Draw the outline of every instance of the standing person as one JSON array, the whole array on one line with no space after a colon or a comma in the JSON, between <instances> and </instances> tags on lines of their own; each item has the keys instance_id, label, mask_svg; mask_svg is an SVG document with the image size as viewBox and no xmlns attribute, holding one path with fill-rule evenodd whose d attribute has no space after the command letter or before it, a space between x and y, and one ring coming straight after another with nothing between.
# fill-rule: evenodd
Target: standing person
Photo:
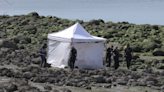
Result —
<instances>
[{"instance_id":1,"label":"standing person","mask_svg":"<svg viewBox=\"0 0 164 92\"><path fill-rule=\"evenodd\" d=\"M113 56L115 64L115 68L116 70L119 66L119 53L117 45L113 51Z\"/></svg>"},{"instance_id":2,"label":"standing person","mask_svg":"<svg viewBox=\"0 0 164 92\"><path fill-rule=\"evenodd\" d=\"M77 50L75 49L73 45L71 46L70 57L70 67L73 71L74 67L74 66L77 54Z\"/></svg>"},{"instance_id":3,"label":"standing person","mask_svg":"<svg viewBox=\"0 0 164 92\"><path fill-rule=\"evenodd\" d=\"M40 55L42 62L41 60L40 67L45 67L46 61L46 50L45 49L47 48L47 44L44 44L40 49L39 55Z\"/></svg>"},{"instance_id":4,"label":"standing person","mask_svg":"<svg viewBox=\"0 0 164 92\"><path fill-rule=\"evenodd\" d=\"M133 53L133 50L131 49L129 44L127 44L127 48L125 50L123 54L123 58L125 55L127 63L127 68L129 69L132 57Z\"/></svg>"},{"instance_id":5,"label":"standing person","mask_svg":"<svg viewBox=\"0 0 164 92\"><path fill-rule=\"evenodd\" d=\"M111 57L113 49L113 46L112 46L108 48L106 52L106 63L107 61L110 68L111 62Z\"/></svg>"}]
</instances>

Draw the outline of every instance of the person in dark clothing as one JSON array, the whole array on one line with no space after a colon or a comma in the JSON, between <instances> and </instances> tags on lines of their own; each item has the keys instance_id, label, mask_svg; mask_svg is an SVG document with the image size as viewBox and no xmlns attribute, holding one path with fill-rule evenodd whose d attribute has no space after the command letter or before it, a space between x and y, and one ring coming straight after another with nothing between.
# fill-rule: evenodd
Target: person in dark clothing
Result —
<instances>
[{"instance_id":1,"label":"person in dark clothing","mask_svg":"<svg viewBox=\"0 0 164 92\"><path fill-rule=\"evenodd\" d=\"M116 70L119 66L119 53L117 45L113 51L113 57L115 64L115 68Z\"/></svg>"},{"instance_id":2,"label":"person in dark clothing","mask_svg":"<svg viewBox=\"0 0 164 92\"><path fill-rule=\"evenodd\" d=\"M123 57L125 56L126 57L127 65L128 70L130 67L130 65L133 53L133 50L131 49L129 44L127 44L127 47L124 52Z\"/></svg>"},{"instance_id":3,"label":"person in dark clothing","mask_svg":"<svg viewBox=\"0 0 164 92\"><path fill-rule=\"evenodd\" d=\"M74 66L77 54L77 50L75 49L73 45L71 46L70 57L70 67L73 71L74 67Z\"/></svg>"},{"instance_id":4,"label":"person in dark clothing","mask_svg":"<svg viewBox=\"0 0 164 92\"><path fill-rule=\"evenodd\" d=\"M45 67L46 61L46 50L45 49L47 48L47 44L44 44L40 49L39 55L40 55L42 62L41 60L40 67Z\"/></svg>"},{"instance_id":5,"label":"person in dark clothing","mask_svg":"<svg viewBox=\"0 0 164 92\"><path fill-rule=\"evenodd\" d=\"M113 50L113 46L112 46L108 48L106 52L106 64L108 61L109 68L111 64L111 57Z\"/></svg>"}]
</instances>

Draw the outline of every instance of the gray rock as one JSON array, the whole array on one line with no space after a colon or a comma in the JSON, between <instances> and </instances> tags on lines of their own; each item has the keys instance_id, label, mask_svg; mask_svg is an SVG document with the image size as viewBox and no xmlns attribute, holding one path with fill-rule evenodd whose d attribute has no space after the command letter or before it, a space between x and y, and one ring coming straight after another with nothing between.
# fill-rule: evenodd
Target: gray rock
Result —
<instances>
[{"instance_id":1,"label":"gray rock","mask_svg":"<svg viewBox=\"0 0 164 92\"><path fill-rule=\"evenodd\" d=\"M73 82L69 81L68 81L64 84L67 86L73 86L74 85ZM81 86L80 84L79 87Z\"/></svg>"},{"instance_id":2,"label":"gray rock","mask_svg":"<svg viewBox=\"0 0 164 92\"><path fill-rule=\"evenodd\" d=\"M115 83L113 83L113 86L117 86L117 84Z\"/></svg>"},{"instance_id":3,"label":"gray rock","mask_svg":"<svg viewBox=\"0 0 164 92\"><path fill-rule=\"evenodd\" d=\"M148 76L144 78L144 80L145 82L150 81L154 81L156 84L158 81L155 77L151 76Z\"/></svg>"},{"instance_id":4,"label":"gray rock","mask_svg":"<svg viewBox=\"0 0 164 92\"><path fill-rule=\"evenodd\" d=\"M85 81L91 81L93 79L89 77L83 77L85 78L81 78ZM77 80L80 81L80 79Z\"/></svg>"},{"instance_id":5,"label":"gray rock","mask_svg":"<svg viewBox=\"0 0 164 92\"><path fill-rule=\"evenodd\" d=\"M80 86L87 84L85 83L87 82L83 81L79 83L78 82L77 87L82 87Z\"/></svg>"},{"instance_id":6,"label":"gray rock","mask_svg":"<svg viewBox=\"0 0 164 92\"><path fill-rule=\"evenodd\" d=\"M81 79L74 79L70 81L77 83L78 83L82 81ZM84 81L88 81L89 80L84 79Z\"/></svg>"},{"instance_id":7,"label":"gray rock","mask_svg":"<svg viewBox=\"0 0 164 92\"><path fill-rule=\"evenodd\" d=\"M147 81L146 84L149 85L155 85L155 82L153 81Z\"/></svg>"},{"instance_id":8,"label":"gray rock","mask_svg":"<svg viewBox=\"0 0 164 92\"><path fill-rule=\"evenodd\" d=\"M5 47L6 48L10 48L17 49L18 48L16 44L6 39L0 39L0 48Z\"/></svg>"},{"instance_id":9,"label":"gray rock","mask_svg":"<svg viewBox=\"0 0 164 92\"><path fill-rule=\"evenodd\" d=\"M160 75L160 72L158 71L154 71L155 76L156 75Z\"/></svg>"},{"instance_id":10,"label":"gray rock","mask_svg":"<svg viewBox=\"0 0 164 92\"><path fill-rule=\"evenodd\" d=\"M138 82L138 86L146 86L148 85L144 82Z\"/></svg>"},{"instance_id":11,"label":"gray rock","mask_svg":"<svg viewBox=\"0 0 164 92\"><path fill-rule=\"evenodd\" d=\"M157 83L156 85L155 83L155 86L160 87L164 84L161 83Z\"/></svg>"},{"instance_id":12,"label":"gray rock","mask_svg":"<svg viewBox=\"0 0 164 92\"><path fill-rule=\"evenodd\" d=\"M71 90L67 88L63 88L62 90L61 88L61 92L73 92Z\"/></svg>"},{"instance_id":13,"label":"gray rock","mask_svg":"<svg viewBox=\"0 0 164 92\"><path fill-rule=\"evenodd\" d=\"M159 74L162 76L164 76L164 70Z\"/></svg>"},{"instance_id":14,"label":"gray rock","mask_svg":"<svg viewBox=\"0 0 164 92\"><path fill-rule=\"evenodd\" d=\"M121 85L126 85L127 83L127 81L118 81L117 83Z\"/></svg>"},{"instance_id":15,"label":"gray rock","mask_svg":"<svg viewBox=\"0 0 164 92\"><path fill-rule=\"evenodd\" d=\"M32 59L32 63L36 64L40 64L41 60L39 56L38 58L34 58Z\"/></svg>"},{"instance_id":16,"label":"gray rock","mask_svg":"<svg viewBox=\"0 0 164 92\"><path fill-rule=\"evenodd\" d=\"M105 78L105 82L108 83L112 83L111 78Z\"/></svg>"},{"instance_id":17,"label":"gray rock","mask_svg":"<svg viewBox=\"0 0 164 92\"><path fill-rule=\"evenodd\" d=\"M151 86L151 88L158 90L162 89L161 88L156 86Z\"/></svg>"},{"instance_id":18,"label":"gray rock","mask_svg":"<svg viewBox=\"0 0 164 92\"><path fill-rule=\"evenodd\" d=\"M159 87L162 89L160 90L164 90L164 86Z\"/></svg>"},{"instance_id":19,"label":"gray rock","mask_svg":"<svg viewBox=\"0 0 164 92\"><path fill-rule=\"evenodd\" d=\"M103 83L104 81L104 79L102 75L93 75L92 78L98 83Z\"/></svg>"},{"instance_id":20,"label":"gray rock","mask_svg":"<svg viewBox=\"0 0 164 92\"><path fill-rule=\"evenodd\" d=\"M111 78L112 82L115 82L118 78L115 76L114 76Z\"/></svg>"},{"instance_id":21,"label":"gray rock","mask_svg":"<svg viewBox=\"0 0 164 92\"><path fill-rule=\"evenodd\" d=\"M11 80L10 81L10 82L16 84L19 88L19 86L23 86L28 85L28 81L24 78L17 78L19 79L15 78Z\"/></svg>"},{"instance_id":22,"label":"gray rock","mask_svg":"<svg viewBox=\"0 0 164 92\"><path fill-rule=\"evenodd\" d=\"M131 86L132 82L129 82L128 81L127 86Z\"/></svg>"},{"instance_id":23,"label":"gray rock","mask_svg":"<svg viewBox=\"0 0 164 92\"><path fill-rule=\"evenodd\" d=\"M135 79L129 79L128 82L135 82Z\"/></svg>"},{"instance_id":24,"label":"gray rock","mask_svg":"<svg viewBox=\"0 0 164 92\"><path fill-rule=\"evenodd\" d=\"M104 88L111 88L112 85L111 84L108 84L104 85Z\"/></svg>"},{"instance_id":25,"label":"gray rock","mask_svg":"<svg viewBox=\"0 0 164 92\"><path fill-rule=\"evenodd\" d=\"M6 88L8 92L12 92L17 90L17 86L14 84L9 84L7 88Z\"/></svg>"},{"instance_id":26,"label":"gray rock","mask_svg":"<svg viewBox=\"0 0 164 92\"><path fill-rule=\"evenodd\" d=\"M91 88L92 87L88 86L84 88L87 89L91 90Z\"/></svg>"},{"instance_id":27,"label":"gray rock","mask_svg":"<svg viewBox=\"0 0 164 92\"><path fill-rule=\"evenodd\" d=\"M138 86L138 82L133 82L132 81L131 86Z\"/></svg>"},{"instance_id":28,"label":"gray rock","mask_svg":"<svg viewBox=\"0 0 164 92\"><path fill-rule=\"evenodd\" d=\"M24 91L22 92L26 91L30 91L31 89L31 87L27 85L23 86L21 86L17 89L19 89L19 92L21 92Z\"/></svg>"},{"instance_id":29,"label":"gray rock","mask_svg":"<svg viewBox=\"0 0 164 92\"><path fill-rule=\"evenodd\" d=\"M29 72L25 72L25 74L24 72L22 77L24 78L31 79L31 78L37 76L34 74Z\"/></svg>"},{"instance_id":30,"label":"gray rock","mask_svg":"<svg viewBox=\"0 0 164 92\"><path fill-rule=\"evenodd\" d=\"M124 77L123 80L125 81L129 81L130 78L128 77Z\"/></svg>"},{"instance_id":31,"label":"gray rock","mask_svg":"<svg viewBox=\"0 0 164 92\"><path fill-rule=\"evenodd\" d=\"M150 69L146 69L141 72L152 73L153 71L153 69L149 68Z\"/></svg>"},{"instance_id":32,"label":"gray rock","mask_svg":"<svg viewBox=\"0 0 164 92\"><path fill-rule=\"evenodd\" d=\"M50 92L61 92L59 90L53 89L55 90L51 90Z\"/></svg>"},{"instance_id":33,"label":"gray rock","mask_svg":"<svg viewBox=\"0 0 164 92\"><path fill-rule=\"evenodd\" d=\"M45 81L51 83L58 82L59 79L57 78L49 78ZM43 82L43 80L38 80L41 82Z\"/></svg>"},{"instance_id":34,"label":"gray rock","mask_svg":"<svg viewBox=\"0 0 164 92\"><path fill-rule=\"evenodd\" d=\"M44 89L48 90L52 90L51 86L46 85L45 84Z\"/></svg>"}]
</instances>

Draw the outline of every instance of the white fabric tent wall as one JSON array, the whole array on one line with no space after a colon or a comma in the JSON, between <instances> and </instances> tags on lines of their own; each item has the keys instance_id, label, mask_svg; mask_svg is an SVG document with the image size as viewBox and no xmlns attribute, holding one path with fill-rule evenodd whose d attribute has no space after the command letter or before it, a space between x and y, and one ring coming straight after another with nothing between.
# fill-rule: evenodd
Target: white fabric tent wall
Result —
<instances>
[{"instance_id":1,"label":"white fabric tent wall","mask_svg":"<svg viewBox=\"0 0 164 92\"><path fill-rule=\"evenodd\" d=\"M75 62L75 66L78 66L79 69L85 69L83 68L94 69L98 69L103 68L103 64L102 62L103 58L102 53L103 55L103 50L104 46L103 42L99 43L73 43L73 44L77 51L77 60ZM48 45L48 55L47 62L51 64L52 67L64 68L64 67L68 66L69 54L71 47L71 43L66 42L62 42L58 41L49 40Z\"/></svg>"},{"instance_id":2,"label":"white fabric tent wall","mask_svg":"<svg viewBox=\"0 0 164 92\"><path fill-rule=\"evenodd\" d=\"M77 50L77 60L75 62L75 66L78 66L79 69L85 69L83 68L92 69L98 69L103 68L103 60L102 62L103 58L103 53L104 43L102 42L100 43L73 43L74 46Z\"/></svg>"},{"instance_id":3,"label":"white fabric tent wall","mask_svg":"<svg viewBox=\"0 0 164 92\"><path fill-rule=\"evenodd\" d=\"M68 66L69 52L70 52L71 44L67 42L63 42L50 40L48 42L48 48L47 59L47 63L50 63L52 67L56 67L63 68L66 66Z\"/></svg>"}]
</instances>

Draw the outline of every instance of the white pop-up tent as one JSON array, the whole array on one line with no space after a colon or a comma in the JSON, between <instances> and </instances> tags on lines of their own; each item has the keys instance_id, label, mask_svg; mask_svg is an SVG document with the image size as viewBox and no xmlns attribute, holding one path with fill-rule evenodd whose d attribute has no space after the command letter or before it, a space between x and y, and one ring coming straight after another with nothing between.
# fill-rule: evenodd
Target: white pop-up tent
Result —
<instances>
[{"instance_id":1,"label":"white pop-up tent","mask_svg":"<svg viewBox=\"0 0 164 92\"><path fill-rule=\"evenodd\" d=\"M78 66L79 69L85 68L94 69L98 69L103 68L103 58L104 42L106 39L98 37L92 36L78 23L77 23L72 26L64 30L57 32L49 34L48 35L48 46L47 63L51 64L52 67L56 67L63 68L66 66L68 66L69 54L71 49L71 45L72 45L76 48L77 52L77 59L75 62L75 66Z\"/></svg>"}]
</instances>

